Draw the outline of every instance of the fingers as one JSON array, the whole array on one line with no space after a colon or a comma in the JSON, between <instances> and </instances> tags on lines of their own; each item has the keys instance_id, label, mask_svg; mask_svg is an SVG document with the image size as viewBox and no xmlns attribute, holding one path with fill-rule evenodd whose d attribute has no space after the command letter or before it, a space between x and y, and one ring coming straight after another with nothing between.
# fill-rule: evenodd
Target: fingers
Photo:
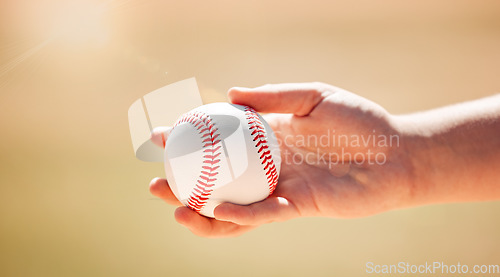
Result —
<instances>
[{"instance_id":1,"label":"fingers","mask_svg":"<svg viewBox=\"0 0 500 277\"><path fill-rule=\"evenodd\" d=\"M266 223L291 219L300 216L300 213L295 205L284 197L271 197L260 202L245 206L228 203L224 203L215 208L214 213L216 220L227 221L242 225L260 225Z\"/></svg>"},{"instance_id":2,"label":"fingers","mask_svg":"<svg viewBox=\"0 0 500 277\"><path fill-rule=\"evenodd\" d=\"M237 205L229 203L224 203L218 206L215 210L215 219L206 217L201 215L189 208L182 205L176 198L170 189L165 179L156 178L151 181L150 190L153 195L158 197L170 204L179 206L175 212L175 218L177 222L183 225L196 235L204 237L209 237L213 238L220 237L231 237L238 236L262 224L277 221L282 221L297 217L300 215L294 204L282 197L275 197L269 198L261 202L246 206Z\"/></svg>"},{"instance_id":3,"label":"fingers","mask_svg":"<svg viewBox=\"0 0 500 277\"><path fill-rule=\"evenodd\" d=\"M150 182L150 190L151 194L162 199L171 205L181 206L176 209L175 215L176 221L191 230L195 234L199 236L216 238L217 237L232 237L240 235L256 227L257 226L243 226L230 222L219 221L211 218L208 218L199 214L191 209L182 205L176 198L165 179L155 178Z\"/></svg>"},{"instance_id":4,"label":"fingers","mask_svg":"<svg viewBox=\"0 0 500 277\"><path fill-rule=\"evenodd\" d=\"M158 128L154 128L151 134L150 140L156 145L160 147L165 148L165 144L168 137L172 129L172 127L156 127Z\"/></svg>"},{"instance_id":5,"label":"fingers","mask_svg":"<svg viewBox=\"0 0 500 277\"><path fill-rule=\"evenodd\" d=\"M193 233L198 236L214 238L221 237L232 237L240 235L256 227L257 226L243 226L230 222L226 222L220 221L210 218L205 217L201 215L187 207L178 207L175 212L175 218L177 222L183 225L189 229Z\"/></svg>"},{"instance_id":6,"label":"fingers","mask_svg":"<svg viewBox=\"0 0 500 277\"><path fill-rule=\"evenodd\" d=\"M255 88L243 88L239 87L231 88L228 92L228 96L232 103L246 105L250 106L260 112L279 113L292 113L298 116L304 116L309 114L321 102L323 98L332 93L335 88L321 83L305 83L291 84L279 84L267 85Z\"/></svg>"},{"instance_id":7,"label":"fingers","mask_svg":"<svg viewBox=\"0 0 500 277\"><path fill-rule=\"evenodd\" d=\"M183 205L177 200L177 199L171 190L167 182L167 180L159 178L154 178L150 183L149 187L150 191L151 194L159 198L160 198L169 204L179 206Z\"/></svg>"}]
</instances>

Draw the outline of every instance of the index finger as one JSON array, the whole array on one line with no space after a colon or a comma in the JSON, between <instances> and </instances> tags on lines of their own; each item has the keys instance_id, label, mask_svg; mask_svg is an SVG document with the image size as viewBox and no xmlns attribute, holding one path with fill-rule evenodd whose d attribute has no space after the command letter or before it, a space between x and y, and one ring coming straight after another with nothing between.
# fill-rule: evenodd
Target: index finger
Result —
<instances>
[{"instance_id":1,"label":"index finger","mask_svg":"<svg viewBox=\"0 0 500 277\"><path fill-rule=\"evenodd\" d=\"M158 127L154 128L151 134L150 140L156 145L160 147L165 148L165 144L167 139L169 135L172 130L172 127L164 126L166 127Z\"/></svg>"}]
</instances>

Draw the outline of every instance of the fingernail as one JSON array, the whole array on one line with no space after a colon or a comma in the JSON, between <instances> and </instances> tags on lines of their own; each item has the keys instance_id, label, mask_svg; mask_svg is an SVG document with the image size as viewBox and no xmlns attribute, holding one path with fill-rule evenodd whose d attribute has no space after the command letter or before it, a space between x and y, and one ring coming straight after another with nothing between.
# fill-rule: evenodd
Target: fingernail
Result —
<instances>
[{"instance_id":1,"label":"fingernail","mask_svg":"<svg viewBox=\"0 0 500 277\"><path fill-rule=\"evenodd\" d=\"M229 90L245 91L249 90L252 88L242 87L233 87Z\"/></svg>"}]
</instances>

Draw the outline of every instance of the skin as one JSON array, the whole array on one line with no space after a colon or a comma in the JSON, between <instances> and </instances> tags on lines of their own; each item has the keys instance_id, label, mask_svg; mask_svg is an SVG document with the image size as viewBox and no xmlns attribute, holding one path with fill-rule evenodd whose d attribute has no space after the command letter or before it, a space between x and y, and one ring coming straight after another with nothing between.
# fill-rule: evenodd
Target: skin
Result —
<instances>
[{"instance_id":1,"label":"skin","mask_svg":"<svg viewBox=\"0 0 500 277\"><path fill-rule=\"evenodd\" d=\"M282 161L280 178L274 194L260 202L245 206L226 203L219 205L214 212L216 219L207 218L180 204L171 191L165 179L155 178L150 182L150 192L170 204L179 206L175 212L175 219L197 235L205 237L227 237L240 235L262 224L284 221L299 217L320 217L347 218L364 217L392 210L437 203L500 200L500 190L498 166L500 162L500 95L461 104L409 115L392 115L375 103L342 89L322 83L288 84L267 85L253 89L243 88L231 88L228 93L231 102L250 106L259 112L268 113L265 117L281 143ZM364 138L375 137L375 143L355 145L348 143L304 143L304 138L326 136L329 129L330 135ZM151 140L162 148L170 131L168 127L154 129ZM382 138L397 138L392 145L383 144ZM297 157L309 157L305 163ZM318 159L324 153L325 160Z\"/></svg>"}]
</instances>

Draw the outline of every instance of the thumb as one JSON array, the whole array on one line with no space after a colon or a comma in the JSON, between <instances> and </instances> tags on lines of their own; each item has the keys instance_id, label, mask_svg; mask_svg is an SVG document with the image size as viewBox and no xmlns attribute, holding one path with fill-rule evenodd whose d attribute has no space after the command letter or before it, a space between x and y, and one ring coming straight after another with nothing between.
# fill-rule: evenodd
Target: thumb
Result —
<instances>
[{"instance_id":1,"label":"thumb","mask_svg":"<svg viewBox=\"0 0 500 277\"><path fill-rule=\"evenodd\" d=\"M155 128L154 128L151 134L150 140L156 145L160 147L165 148L165 144L168 137L172 129L172 127L157 127Z\"/></svg>"},{"instance_id":2,"label":"thumb","mask_svg":"<svg viewBox=\"0 0 500 277\"><path fill-rule=\"evenodd\" d=\"M231 88L228 92L228 96L231 102L235 104L240 104L250 106L259 112L278 113L292 113L298 116L305 116L312 112L317 105L328 95L334 92L334 88L322 83L288 83L286 84L272 84L254 88L247 88L237 87Z\"/></svg>"}]
</instances>

